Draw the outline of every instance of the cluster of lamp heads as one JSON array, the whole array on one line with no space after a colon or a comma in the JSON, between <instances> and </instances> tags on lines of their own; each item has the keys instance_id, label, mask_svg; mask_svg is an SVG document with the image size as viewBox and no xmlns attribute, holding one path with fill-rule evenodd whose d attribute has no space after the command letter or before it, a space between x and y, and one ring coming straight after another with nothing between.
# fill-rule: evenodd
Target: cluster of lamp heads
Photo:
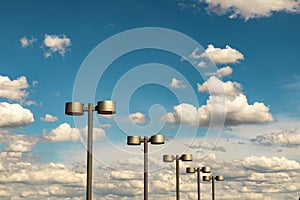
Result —
<instances>
[{"instance_id":1,"label":"cluster of lamp heads","mask_svg":"<svg viewBox=\"0 0 300 200\"><path fill-rule=\"evenodd\" d=\"M139 136L128 136L127 139L127 144L130 145L139 145L143 142L150 142L150 143L155 145L164 144L164 135L154 135L150 137L151 138L145 137L143 138Z\"/></svg>"},{"instance_id":2,"label":"cluster of lamp heads","mask_svg":"<svg viewBox=\"0 0 300 200\"><path fill-rule=\"evenodd\" d=\"M149 138L147 137L141 138L143 137L137 136L128 136L127 139L127 144L130 145L140 145L143 141L144 143L149 142L155 145L164 144L165 138L164 140L164 135L158 134L160 135L154 135ZM96 106L93 106L93 111L97 111L98 114L107 115L115 114L116 112L116 103L113 101L109 100L105 100L103 101L98 101ZM84 111L88 111L88 107L85 107L83 103L79 102L67 102L65 108L65 114L70 115L76 116L83 115ZM181 156L175 155L163 155L163 162L172 162L176 160L177 159L183 161L192 161L192 154L182 154ZM197 168L191 167L187 167L186 170L187 173L194 173L198 171L200 172L207 173L211 173L211 169L208 167ZM221 176L203 176L203 181L208 181L212 180L223 181L225 177Z\"/></svg>"},{"instance_id":3,"label":"cluster of lamp heads","mask_svg":"<svg viewBox=\"0 0 300 200\"><path fill-rule=\"evenodd\" d=\"M98 101L96 106L94 106L93 111L97 111L98 114L104 115L108 115L115 114L116 112L116 103L113 101L109 100L106 100L102 101ZM88 108L84 106L84 104L80 102L67 102L65 108L65 114L68 115L78 116L84 114L84 111L88 111Z\"/></svg>"}]
</instances>

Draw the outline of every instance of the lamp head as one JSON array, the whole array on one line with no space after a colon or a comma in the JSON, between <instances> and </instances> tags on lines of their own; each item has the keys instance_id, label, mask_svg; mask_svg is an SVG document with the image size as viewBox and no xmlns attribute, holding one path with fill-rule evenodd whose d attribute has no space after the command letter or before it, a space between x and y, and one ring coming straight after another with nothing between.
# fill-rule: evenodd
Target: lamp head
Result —
<instances>
[{"instance_id":1,"label":"lamp head","mask_svg":"<svg viewBox=\"0 0 300 200\"><path fill-rule=\"evenodd\" d=\"M84 112L83 107L84 107L83 103L77 102L67 102L65 105L65 114L68 115L72 115L76 116L83 115Z\"/></svg>"},{"instance_id":2,"label":"lamp head","mask_svg":"<svg viewBox=\"0 0 300 200\"><path fill-rule=\"evenodd\" d=\"M164 135L153 135L155 136L151 136L150 140L151 144L164 144Z\"/></svg>"},{"instance_id":3,"label":"lamp head","mask_svg":"<svg viewBox=\"0 0 300 200\"><path fill-rule=\"evenodd\" d=\"M203 176L203 181L210 181L211 180L211 176Z\"/></svg>"},{"instance_id":4,"label":"lamp head","mask_svg":"<svg viewBox=\"0 0 300 200\"><path fill-rule=\"evenodd\" d=\"M101 101L97 102L96 111L97 109L98 114L107 115L115 114L116 112L116 103L114 101L108 100L103 100L105 101Z\"/></svg>"},{"instance_id":5,"label":"lamp head","mask_svg":"<svg viewBox=\"0 0 300 200\"><path fill-rule=\"evenodd\" d=\"M201 170L203 173L211 173L211 171L210 167L202 167Z\"/></svg>"},{"instance_id":6,"label":"lamp head","mask_svg":"<svg viewBox=\"0 0 300 200\"><path fill-rule=\"evenodd\" d=\"M193 167L187 167L186 169L186 173L195 173L196 171L197 170Z\"/></svg>"},{"instance_id":7,"label":"lamp head","mask_svg":"<svg viewBox=\"0 0 300 200\"><path fill-rule=\"evenodd\" d=\"M175 159L174 155L163 155L163 162L173 162Z\"/></svg>"},{"instance_id":8,"label":"lamp head","mask_svg":"<svg viewBox=\"0 0 300 200\"><path fill-rule=\"evenodd\" d=\"M141 137L137 136L128 136L127 139L127 145L140 145L141 143Z\"/></svg>"},{"instance_id":9,"label":"lamp head","mask_svg":"<svg viewBox=\"0 0 300 200\"><path fill-rule=\"evenodd\" d=\"M182 154L181 159L183 161L192 161L192 154Z\"/></svg>"},{"instance_id":10,"label":"lamp head","mask_svg":"<svg viewBox=\"0 0 300 200\"><path fill-rule=\"evenodd\" d=\"M224 176L217 176L214 178L218 181L224 181Z\"/></svg>"}]
</instances>

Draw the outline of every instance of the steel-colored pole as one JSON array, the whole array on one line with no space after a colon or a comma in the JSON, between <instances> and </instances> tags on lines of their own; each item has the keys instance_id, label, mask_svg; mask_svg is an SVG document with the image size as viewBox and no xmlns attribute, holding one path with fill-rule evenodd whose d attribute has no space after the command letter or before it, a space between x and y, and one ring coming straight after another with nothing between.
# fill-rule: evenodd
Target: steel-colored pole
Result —
<instances>
[{"instance_id":1,"label":"steel-colored pole","mask_svg":"<svg viewBox=\"0 0 300 200\"><path fill-rule=\"evenodd\" d=\"M86 190L87 188L86 200L92 200L92 158L93 160L92 154L93 146L92 148L93 138L93 112L94 108L93 104L89 103L88 106L88 138L87 161L87 181Z\"/></svg>"},{"instance_id":2,"label":"steel-colored pole","mask_svg":"<svg viewBox=\"0 0 300 200\"><path fill-rule=\"evenodd\" d=\"M197 188L198 196L198 200L200 200L200 168L197 168Z\"/></svg>"},{"instance_id":3,"label":"steel-colored pole","mask_svg":"<svg viewBox=\"0 0 300 200\"><path fill-rule=\"evenodd\" d=\"M215 179L213 175L212 177L212 200L215 200L215 192L214 189L215 191L215 187L214 183Z\"/></svg>"},{"instance_id":4,"label":"steel-colored pole","mask_svg":"<svg viewBox=\"0 0 300 200\"><path fill-rule=\"evenodd\" d=\"M179 187L179 183L180 185L179 180L179 162L180 158L179 155L176 155L176 199L179 200L180 200Z\"/></svg>"},{"instance_id":5,"label":"steel-colored pole","mask_svg":"<svg viewBox=\"0 0 300 200\"><path fill-rule=\"evenodd\" d=\"M148 200L148 139L145 135L144 140L144 200Z\"/></svg>"}]
</instances>

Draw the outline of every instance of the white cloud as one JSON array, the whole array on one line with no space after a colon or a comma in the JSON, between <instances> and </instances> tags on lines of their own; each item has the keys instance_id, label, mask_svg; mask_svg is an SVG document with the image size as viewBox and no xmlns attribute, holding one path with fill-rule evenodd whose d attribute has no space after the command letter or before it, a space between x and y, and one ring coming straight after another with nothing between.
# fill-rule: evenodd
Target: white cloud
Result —
<instances>
[{"instance_id":1,"label":"white cloud","mask_svg":"<svg viewBox=\"0 0 300 200\"><path fill-rule=\"evenodd\" d=\"M129 120L133 123L139 124L143 124L146 123L146 118L144 114L140 112L135 112L137 113L133 113L128 116Z\"/></svg>"},{"instance_id":2,"label":"white cloud","mask_svg":"<svg viewBox=\"0 0 300 200\"><path fill-rule=\"evenodd\" d=\"M215 48L211 43L207 48L202 54L195 56L195 58L202 58L206 57L216 64L221 64L236 63L240 60L244 60L244 55L237 50L232 48L228 45L226 45L225 49L217 48Z\"/></svg>"},{"instance_id":3,"label":"white cloud","mask_svg":"<svg viewBox=\"0 0 300 200\"><path fill-rule=\"evenodd\" d=\"M44 40L44 45L47 49L46 53L44 54L46 58L51 57L53 53L54 53L58 52L63 58L67 50L67 48L71 46L71 40L67 37L64 35L60 36L56 35L47 35L46 33Z\"/></svg>"},{"instance_id":4,"label":"white cloud","mask_svg":"<svg viewBox=\"0 0 300 200\"><path fill-rule=\"evenodd\" d=\"M38 41L36 40L38 39L34 38L29 39L25 37L22 37L20 40L21 45L24 49L25 48L29 46L32 46L34 42Z\"/></svg>"},{"instance_id":5,"label":"white cloud","mask_svg":"<svg viewBox=\"0 0 300 200\"><path fill-rule=\"evenodd\" d=\"M105 137L105 131L101 128L93 127L93 140L95 141L101 139L104 135ZM87 137L87 132L88 128L87 126L81 129L80 130L81 135L85 137Z\"/></svg>"},{"instance_id":6,"label":"white cloud","mask_svg":"<svg viewBox=\"0 0 300 200\"><path fill-rule=\"evenodd\" d=\"M56 142L65 141L73 141L75 142L80 140L80 131L76 128L70 128L72 127L68 124L67 123L63 123L56 128L51 131L47 136L45 133L44 138L50 141Z\"/></svg>"},{"instance_id":7,"label":"white cloud","mask_svg":"<svg viewBox=\"0 0 300 200\"><path fill-rule=\"evenodd\" d=\"M203 149L208 150L217 151L226 152L226 149L222 146L217 145L207 141L207 140L202 139L200 140L199 140L197 144L187 145L189 148L197 150L197 152L201 152Z\"/></svg>"},{"instance_id":8,"label":"white cloud","mask_svg":"<svg viewBox=\"0 0 300 200\"><path fill-rule=\"evenodd\" d=\"M251 169L254 171L260 171L258 172L264 171L262 172L269 171L281 171L296 170L300 170L300 164L297 162L293 160L288 160L287 158L283 157L277 157L275 156L271 157L267 157L263 156L259 157L252 156L244 159L242 163L247 169Z\"/></svg>"},{"instance_id":9,"label":"white cloud","mask_svg":"<svg viewBox=\"0 0 300 200\"><path fill-rule=\"evenodd\" d=\"M217 70L217 73L220 74L221 77L224 77L232 74L233 70L230 66L226 66L226 67L221 68Z\"/></svg>"},{"instance_id":10,"label":"white cloud","mask_svg":"<svg viewBox=\"0 0 300 200\"><path fill-rule=\"evenodd\" d=\"M6 127L15 128L21 126L25 126L30 124L34 122L34 118L33 115L29 109L26 109L21 106L22 105L16 104L11 104L4 102L0 102L0 117L1 115L0 124L0 128L8 128Z\"/></svg>"},{"instance_id":11,"label":"white cloud","mask_svg":"<svg viewBox=\"0 0 300 200\"><path fill-rule=\"evenodd\" d=\"M172 88L179 89L183 89L187 87L186 83L185 85L183 81L184 80L179 80L175 78L172 78L171 83L168 85Z\"/></svg>"},{"instance_id":12,"label":"white cloud","mask_svg":"<svg viewBox=\"0 0 300 200\"><path fill-rule=\"evenodd\" d=\"M260 135L259 135L252 139L250 140L253 142L260 145L264 145L268 146L276 144L280 144L285 147L296 147L300 146L300 133L296 130L292 131L288 131L282 130L283 131L267 133Z\"/></svg>"},{"instance_id":13,"label":"white cloud","mask_svg":"<svg viewBox=\"0 0 300 200\"><path fill-rule=\"evenodd\" d=\"M220 95L220 96L224 95L229 96L236 96L240 94L242 94L242 87L240 83L228 81L227 82L223 82L218 78L214 76L212 76L206 81L202 84L197 84L198 88L198 92L205 92L210 94L211 95L216 96Z\"/></svg>"},{"instance_id":14,"label":"white cloud","mask_svg":"<svg viewBox=\"0 0 300 200\"><path fill-rule=\"evenodd\" d=\"M210 76L224 77L232 74L233 70L230 66L225 66L227 67L223 67L219 69L215 72L209 72L205 73L205 75Z\"/></svg>"},{"instance_id":15,"label":"white cloud","mask_svg":"<svg viewBox=\"0 0 300 200\"><path fill-rule=\"evenodd\" d=\"M224 116L224 113L226 113L225 118L225 125L231 126L245 124L253 124L257 123L270 122L275 121L271 113L269 113L269 107L265 106L264 103L254 102L252 105L248 103L247 97L243 94L242 95L241 86L239 83L229 81L223 82L215 77L210 77L207 81L202 84L198 84L198 92L209 92L210 94L205 106L204 104L198 109L192 105L183 103L174 107L174 113L167 113L164 118L167 122L174 123L180 123L198 126L205 127L209 126L210 121L213 115L216 116ZM219 126L224 124L215 124Z\"/></svg>"},{"instance_id":16,"label":"white cloud","mask_svg":"<svg viewBox=\"0 0 300 200\"><path fill-rule=\"evenodd\" d=\"M28 96L28 92L26 92L26 90L29 86L27 82L27 80L25 76L22 76L18 78L15 80L11 80L9 77L0 75L0 97L2 97L11 100L17 100L21 101Z\"/></svg>"},{"instance_id":17,"label":"white cloud","mask_svg":"<svg viewBox=\"0 0 300 200\"><path fill-rule=\"evenodd\" d=\"M27 102L26 100L25 105L29 106L33 105L37 106L39 104L35 101L31 100L28 101Z\"/></svg>"},{"instance_id":18,"label":"white cloud","mask_svg":"<svg viewBox=\"0 0 300 200\"><path fill-rule=\"evenodd\" d=\"M246 0L248 1L236 0L227 1L221 0L202 0L208 4L207 11L215 13L221 15L230 14L229 18L235 18L239 16L247 20L253 18L267 17L271 16L273 12L300 13L300 2L297 0Z\"/></svg>"},{"instance_id":19,"label":"white cloud","mask_svg":"<svg viewBox=\"0 0 300 200\"><path fill-rule=\"evenodd\" d=\"M58 118L50 114L46 114L45 116L41 117L40 116L40 120L47 122L54 122L58 120Z\"/></svg>"}]
</instances>

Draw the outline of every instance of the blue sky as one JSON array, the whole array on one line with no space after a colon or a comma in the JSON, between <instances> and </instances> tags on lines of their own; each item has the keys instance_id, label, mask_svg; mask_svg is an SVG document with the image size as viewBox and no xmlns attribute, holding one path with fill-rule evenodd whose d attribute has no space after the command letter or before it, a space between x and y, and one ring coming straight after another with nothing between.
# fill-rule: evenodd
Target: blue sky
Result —
<instances>
[{"instance_id":1,"label":"blue sky","mask_svg":"<svg viewBox=\"0 0 300 200\"><path fill-rule=\"evenodd\" d=\"M94 199L142 199L143 183L143 162L142 147L126 147L126 135L150 136L159 133L166 134L166 144L161 146L150 146L150 199L173 199L175 195L174 165L162 163L162 155L166 153L179 154L186 152L194 154L194 163L183 163L181 169L182 199L196 199L195 177L184 173L187 166L211 166L214 175L225 175L225 181L217 184L217 199L296 199L299 195L300 160L299 103L300 76L299 67L300 3L295 0L249 1L194 0L152 1L133 0L129 1L53 1L49 2L31 1L22 2L2 0L0 8L1 41L0 72L0 148L0 197L6 199L84 199L85 195L86 115L74 118L64 114L65 102L83 100L85 104L112 98L117 101L117 114L113 116L95 116L94 125ZM202 199L210 199L210 184L202 184ZM111 57L115 58L107 65Z\"/></svg>"}]
</instances>

